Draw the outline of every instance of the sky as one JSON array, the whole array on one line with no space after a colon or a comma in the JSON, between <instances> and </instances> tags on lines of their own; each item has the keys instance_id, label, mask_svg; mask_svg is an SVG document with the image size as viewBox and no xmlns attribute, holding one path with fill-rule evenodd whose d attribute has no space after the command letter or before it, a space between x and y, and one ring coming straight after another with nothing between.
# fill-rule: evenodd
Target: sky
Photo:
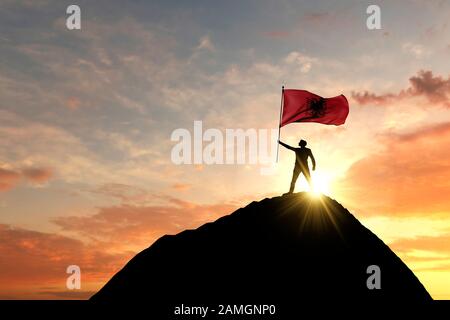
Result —
<instances>
[{"instance_id":1,"label":"sky","mask_svg":"<svg viewBox=\"0 0 450 320\"><path fill-rule=\"evenodd\" d=\"M363 224L374 232L407 264L435 299L450 299L450 81L450 2L443 0L374 1L171 1L76 1L81 10L81 30L66 29L68 1L32 0L0 0L0 299L86 299L95 292L132 257L164 234L172 234L210 222L254 201L288 191L294 159L290 151L282 148L272 174L262 174L260 164L174 164L170 154L176 143L170 139L175 129L184 128L193 133L194 120L201 121L205 129L272 129L278 126L281 86L311 91L326 98L344 94L350 102L350 113L344 126L331 126L309 123L287 125L281 129L281 139L294 146L303 137L314 154L318 165L313 177L323 192L347 207ZM373 3L381 8L381 30L368 30L366 8ZM81 290L69 290L66 286L68 265L78 265L81 270ZM297 192L307 188L304 180L298 182Z\"/></svg>"}]
</instances>

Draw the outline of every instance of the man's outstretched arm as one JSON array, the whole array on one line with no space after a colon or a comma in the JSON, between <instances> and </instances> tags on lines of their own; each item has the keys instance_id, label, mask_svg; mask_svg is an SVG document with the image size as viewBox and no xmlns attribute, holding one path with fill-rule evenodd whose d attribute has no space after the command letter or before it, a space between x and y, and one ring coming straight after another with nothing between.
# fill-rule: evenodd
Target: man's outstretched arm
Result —
<instances>
[{"instance_id":1,"label":"man's outstretched arm","mask_svg":"<svg viewBox=\"0 0 450 320\"><path fill-rule=\"evenodd\" d=\"M310 151L310 156L312 163L313 166L312 169L314 171L316 167L316 162L314 157L312 153L312 151Z\"/></svg>"},{"instance_id":2,"label":"man's outstretched arm","mask_svg":"<svg viewBox=\"0 0 450 320\"><path fill-rule=\"evenodd\" d=\"M291 150L294 151L295 151L295 148L288 145L279 140L278 139L279 144L280 144L286 148Z\"/></svg>"}]
</instances>

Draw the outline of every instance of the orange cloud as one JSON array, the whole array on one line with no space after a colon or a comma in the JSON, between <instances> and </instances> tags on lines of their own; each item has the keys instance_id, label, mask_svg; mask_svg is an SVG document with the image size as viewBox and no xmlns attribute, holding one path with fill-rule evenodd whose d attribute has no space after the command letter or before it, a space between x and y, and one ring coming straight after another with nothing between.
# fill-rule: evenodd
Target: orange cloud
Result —
<instances>
[{"instance_id":1,"label":"orange cloud","mask_svg":"<svg viewBox=\"0 0 450 320\"><path fill-rule=\"evenodd\" d=\"M448 163L450 156L450 122L431 127L427 127L410 134L393 134L385 135L377 142L383 144L383 151L372 154L353 164L348 171L345 178L336 183L336 190L356 206L363 206L366 214L379 215L403 215L430 214L450 214L450 185L449 181L450 173L450 167Z\"/></svg>"},{"instance_id":2,"label":"orange cloud","mask_svg":"<svg viewBox=\"0 0 450 320\"><path fill-rule=\"evenodd\" d=\"M124 204L119 206L99 208L96 214L88 216L78 216L60 217L54 220L64 233L72 236L53 233L46 233L0 224L0 256L4 257L0 263L0 298L88 298L92 292L97 290L137 252L149 246L162 235L177 233L185 229L194 228L235 210L237 206L229 204L198 204L170 197L162 197L168 202L164 205L142 206ZM70 291L65 288L67 276L66 267L73 264L78 265L82 273L82 291Z\"/></svg>"},{"instance_id":3,"label":"orange cloud","mask_svg":"<svg viewBox=\"0 0 450 320\"><path fill-rule=\"evenodd\" d=\"M75 264L81 268L82 276L82 287L90 287L86 284L93 282L104 282L130 258L131 253L114 254L105 252L104 248L87 245L78 240L57 234L39 232L21 228L16 228L9 225L0 224L0 254L2 258L0 265L1 269L0 276L0 298L17 298L24 297L41 298L56 290L48 290L52 288L69 296L74 293L66 289L65 284L68 276L66 272L67 266Z\"/></svg>"},{"instance_id":4,"label":"orange cloud","mask_svg":"<svg viewBox=\"0 0 450 320\"><path fill-rule=\"evenodd\" d=\"M21 177L20 174L14 171L0 168L0 192L6 191L11 189L15 187L19 182Z\"/></svg>"},{"instance_id":5,"label":"orange cloud","mask_svg":"<svg viewBox=\"0 0 450 320\"><path fill-rule=\"evenodd\" d=\"M421 96L426 98L430 103L443 105L450 108L450 76L446 79L440 76L434 76L432 71L420 70L417 75L409 78L410 87L400 91L399 93L388 93L380 95L366 91L362 92L352 92L352 98L358 103L362 105L368 104L385 105L391 103L395 100Z\"/></svg>"},{"instance_id":6,"label":"orange cloud","mask_svg":"<svg viewBox=\"0 0 450 320\"><path fill-rule=\"evenodd\" d=\"M436 237L430 236L421 236L413 238L402 238L397 240L390 244L390 247L395 250L402 251L410 251L411 249L429 251L450 254L450 233Z\"/></svg>"},{"instance_id":7,"label":"orange cloud","mask_svg":"<svg viewBox=\"0 0 450 320\"><path fill-rule=\"evenodd\" d=\"M236 209L236 206L229 204L221 204L203 205L185 201L174 198L167 198L169 203L164 205L141 206L125 204L118 206L99 208L98 213L90 216L78 216L60 217L53 220L62 230L72 232L82 237L101 242L107 243L117 249L128 249L137 250L147 246L164 234L170 234L177 233L185 229L193 228L197 227L206 222L216 219L224 214L230 213Z\"/></svg>"}]
</instances>

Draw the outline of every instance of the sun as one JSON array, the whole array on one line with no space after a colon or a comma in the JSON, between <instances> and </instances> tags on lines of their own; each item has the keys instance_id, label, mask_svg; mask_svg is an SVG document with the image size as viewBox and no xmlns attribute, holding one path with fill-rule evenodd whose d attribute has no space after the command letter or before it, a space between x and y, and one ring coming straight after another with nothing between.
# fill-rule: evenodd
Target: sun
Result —
<instances>
[{"instance_id":1,"label":"sun","mask_svg":"<svg viewBox=\"0 0 450 320\"><path fill-rule=\"evenodd\" d=\"M313 188L312 190L310 189L308 184L304 178L300 179L299 178L298 184L299 184L298 188L304 190L310 190L311 195L313 196L317 196L317 197L323 194L328 195L330 195L331 191L331 183L332 179L331 176L326 173L327 172L314 171L312 174Z\"/></svg>"},{"instance_id":2,"label":"sun","mask_svg":"<svg viewBox=\"0 0 450 320\"><path fill-rule=\"evenodd\" d=\"M312 173L313 187L313 192L317 193L328 194L331 192L330 186L331 184L331 178L327 175L323 173L319 172L314 172Z\"/></svg>"}]
</instances>

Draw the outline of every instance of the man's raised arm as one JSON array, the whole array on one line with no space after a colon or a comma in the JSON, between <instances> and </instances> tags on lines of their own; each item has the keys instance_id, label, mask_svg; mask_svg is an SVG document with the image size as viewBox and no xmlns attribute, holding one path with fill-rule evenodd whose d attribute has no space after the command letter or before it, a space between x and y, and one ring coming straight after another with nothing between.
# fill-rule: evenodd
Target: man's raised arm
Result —
<instances>
[{"instance_id":1,"label":"man's raised arm","mask_svg":"<svg viewBox=\"0 0 450 320\"><path fill-rule=\"evenodd\" d=\"M280 144L286 148L291 150L294 151L295 151L295 148L288 145L279 140L278 139L279 144Z\"/></svg>"}]
</instances>

